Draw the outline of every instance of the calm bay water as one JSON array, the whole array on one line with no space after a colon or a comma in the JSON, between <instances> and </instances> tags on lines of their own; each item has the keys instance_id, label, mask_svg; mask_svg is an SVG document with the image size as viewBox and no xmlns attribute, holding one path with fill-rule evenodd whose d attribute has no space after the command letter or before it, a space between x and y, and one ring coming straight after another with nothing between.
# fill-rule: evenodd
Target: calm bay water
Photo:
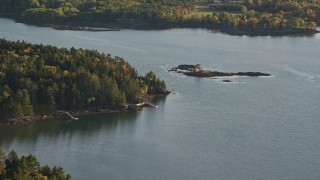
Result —
<instances>
[{"instance_id":1,"label":"calm bay water","mask_svg":"<svg viewBox=\"0 0 320 180\"><path fill-rule=\"evenodd\" d=\"M38 27L15 23L11 19L0 19L0 38L11 40L24 40L29 42L55 45L61 47L73 47L94 49L117 56L123 57L140 72L144 74L151 70L165 80L170 90L179 93L156 99L157 108L147 108L141 111L81 117L78 121L56 120L45 121L22 126L0 128L0 148L7 152L14 148L20 154L34 153L42 164L61 166L76 179L160 179L286 179L320 179L320 94L320 35L309 37L261 37L231 36L201 29L177 29L154 31L123 30L118 32L92 32L58 31L48 28ZM233 78L203 79L188 77L167 72L170 67L185 63L190 64L200 64L209 69L224 71L258 71L271 73L274 77L262 78L237 77ZM234 83L221 83L225 79L231 79Z\"/></svg>"}]
</instances>

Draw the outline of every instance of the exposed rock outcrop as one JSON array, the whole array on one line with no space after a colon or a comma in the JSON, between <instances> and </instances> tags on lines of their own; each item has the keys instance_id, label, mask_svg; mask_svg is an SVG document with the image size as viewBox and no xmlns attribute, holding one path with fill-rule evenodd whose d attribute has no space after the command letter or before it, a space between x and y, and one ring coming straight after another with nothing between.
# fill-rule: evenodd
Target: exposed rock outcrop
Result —
<instances>
[{"instance_id":1,"label":"exposed rock outcrop","mask_svg":"<svg viewBox=\"0 0 320 180\"><path fill-rule=\"evenodd\" d=\"M177 73L181 73L188 76L203 77L207 77L232 76L247 76L251 77L266 76L271 76L271 74L259 72L235 72L237 73L229 72L224 72L205 70L203 69L200 64L192 65L183 64L176 67L174 67L170 70L168 71L173 71Z\"/></svg>"}]
</instances>

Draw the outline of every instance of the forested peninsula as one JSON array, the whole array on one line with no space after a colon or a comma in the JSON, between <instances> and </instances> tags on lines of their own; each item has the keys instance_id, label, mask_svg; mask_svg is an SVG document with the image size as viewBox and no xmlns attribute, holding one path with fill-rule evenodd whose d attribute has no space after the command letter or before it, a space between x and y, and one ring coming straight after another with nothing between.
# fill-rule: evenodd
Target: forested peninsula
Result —
<instances>
[{"instance_id":1,"label":"forested peninsula","mask_svg":"<svg viewBox=\"0 0 320 180\"><path fill-rule=\"evenodd\" d=\"M60 167L55 167L51 168L47 165L43 166L42 167L35 156L31 154L27 156L23 156L19 157L17 153L13 149L7 156L0 148L0 179L3 180L59 180L71 180L71 176L69 174L65 174L64 169Z\"/></svg>"},{"instance_id":2,"label":"forested peninsula","mask_svg":"<svg viewBox=\"0 0 320 180\"><path fill-rule=\"evenodd\" d=\"M45 26L51 26L57 29L82 30L98 30L91 27L99 27L99 31L103 30L127 28L140 29L160 29L181 27L214 29L231 34L240 35L277 35L300 34L313 34L318 32L316 28L320 18L319 14L320 10L320 2L316 0L237 0L233 1L227 0L203 0L201 1L193 0L118 0L15 0L1 0L0 7L0 16L13 18L20 22Z\"/></svg>"},{"instance_id":3,"label":"forested peninsula","mask_svg":"<svg viewBox=\"0 0 320 180\"><path fill-rule=\"evenodd\" d=\"M72 111L82 111L80 110L95 111L98 109L118 109L128 103L136 103L145 101L148 94L168 94L165 82L160 80L156 76L152 71L143 76L139 75L138 72L120 57L113 57L109 54L104 54L94 50L58 48L54 46L38 44L32 44L20 41L14 42L0 39L0 125L12 124L11 119L24 119L28 121L33 121L55 113L59 110Z\"/></svg>"}]
</instances>

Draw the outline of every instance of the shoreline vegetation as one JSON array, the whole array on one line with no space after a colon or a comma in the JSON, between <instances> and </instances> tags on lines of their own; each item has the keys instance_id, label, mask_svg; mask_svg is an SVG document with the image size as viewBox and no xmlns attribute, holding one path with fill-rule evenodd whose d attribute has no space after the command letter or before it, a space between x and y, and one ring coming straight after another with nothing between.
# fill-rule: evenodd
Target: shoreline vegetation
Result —
<instances>
[{"instance_id":1,"label":"shoreline vegetation","mask_svg":"<svg viewBox=\"0 0 320 180\"><path fill-rule=\"evenodd\" d=\"M0 179L4 180L7 179L7 180L12 179L22 180L23 179L28 180L32 179L33 180L45 180L49 179L66 180L71 180L71 176L70 174L66 174L63 168L61 167L57 167L55 166L52 168L47 165L44 166L40 165L40 164L35 156L31 154L27 156L23 156L19 157L16 151L12 150L7 156L0 148Z\"/></svg>"},{"instance_id":2,"label":"shoreline vegetation","mask_svg":"<svg viewBox=\"0 0 320 180\"><path fill-rule=\"evenodd\" d=\"M119 57L113 57L109 54L104 54L94 50L58 48L54 46L38 44L33 44L22 41L13 42L4 39L0 39L0 126L20 124L26 124L38 120L52 119L62 117L62 115L58 114L58 110L63 110L77 116L92 114L117 112L125 109L136 110L145 105L151 105L150 101L154 95L166 95L171 92L167 90L165 82L159 79L152 71L143 76L141 75L123 59Z\"/></svg>"},{"instance_id":3,"label":"shoreline vegetation","mask_svg":"<svg viewBox=\"0 0 320 180\"><path fill-rule=\"evenodd\" d=\"M104 25L101 24L99 25L87 23L88 24L65 24L67 25L61 24L57 24L55 25L51 24L37 25L44 27L52 27L53 29L60 30L83 31L95 32L106 31L121 31L121 29L125 29L148 30L160 30L176 28L202 28L212 30L216 32L219 32L231 35L244 36L242 35L255 36L269 36L303 35L308 36L316 34L320 32L315 29L295 29L291 28L285 29L272 29L260 27L255 29L242 27L242 28L226 26L224 25L218 25L214 26L204 25L199 24L197 25L192 24L188 25L171 24L161 24L163 23L156 24L126 25L122 23L117 24L117 23L104 24Z\"/></svg>"},{"instance_id":4,"label":"shoreline vegetation","mask_svg":"<svg viewBox=\"0 0 320 180\"><path fill-rule=\"evenodd\" d=\"M139 111L143 109L145 107L158 107L151 103L152 99L156 96L163 96L169 94L169 90L166 94L154 95L149 95L147 99L149 99L147 101L139 103L122 104L115 107L102 107L98 108L92 107L87 109L79 110L74 110L64 111L75 117L78 118L89 115L106 114L122 112L129 111ZM64 113L59 112L59 109L55 112L51 113L41 114L30 116L26 116L14 118L11 118L5 121L0 121L0 127L19 125L26 125L34 122L46 120L60 119L64 118L73 119Z\"/></svg>"},{"instance_id":5,"label":"shoreline vegetation","mask_svg":"<svg viewBox=\"0 0 320 180\"><path fill-rule=\"evenodd\" d=\"M205 0L200 2L193 0L165 0L157 1L135 0L78 0L74 1L60 0L8 0L0 4L0 16L12 18L19 22L41 26L52 27L59 30L95 31L117 31L121 29L139 29L143 30L154 29L185 28L205 28L233 35L272 35L276 36L289 35L312 35L318 33L317 26L320 21L320 1L294 0L251 0L221 1Z\"/></svg>"}]
</instances>

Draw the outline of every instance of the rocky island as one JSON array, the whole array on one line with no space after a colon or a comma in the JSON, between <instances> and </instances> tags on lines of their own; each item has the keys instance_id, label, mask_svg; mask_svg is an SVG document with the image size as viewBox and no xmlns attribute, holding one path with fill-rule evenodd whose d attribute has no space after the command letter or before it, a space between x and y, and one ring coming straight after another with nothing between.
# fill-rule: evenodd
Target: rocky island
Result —
<instances>
[{"instance_id":1,"label":"rocky island","mask_svg":"<svg viewBox=\"0 0 320 180\"><path fill-rule=\"evenodd\" d=\"M271 76L271 74L259 72L235 72L237 73L231 72L224 72L205 70L207 69L202 68L200 64L193 65L183 64L168 70L172 72L181 73L188 76L201 77L217 77L236 76L247 76L252 77L267 76Z\"/></svg>"}]
</instances>

